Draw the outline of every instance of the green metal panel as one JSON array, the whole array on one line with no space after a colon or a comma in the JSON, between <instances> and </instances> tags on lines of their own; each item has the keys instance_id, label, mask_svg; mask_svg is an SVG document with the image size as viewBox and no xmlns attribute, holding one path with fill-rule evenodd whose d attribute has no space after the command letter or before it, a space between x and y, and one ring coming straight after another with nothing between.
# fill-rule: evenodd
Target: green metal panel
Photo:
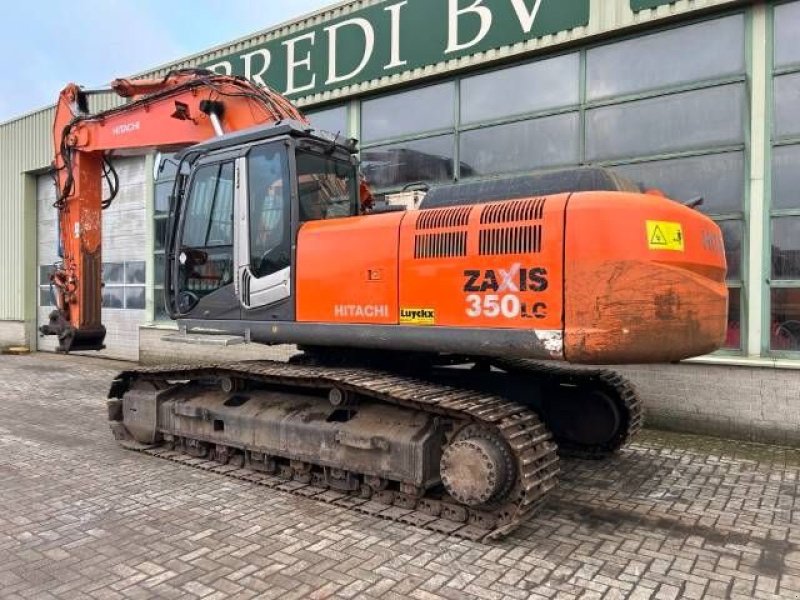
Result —
<instances>
[{"instance_id":1,"label":"green metal panel","mask_svg":"<svg viewBox=\"0 0 800 600\"><path fill-rule=\"evenodd\" d=\"M631 4L631 9L635 11L640 11L642 10L655 8L662 5L669 4L673 4L677 2L677 0L630 0Z\"/></svg>"},{"instance_id":2,"label":"green metal panel","mask_svg":"<svg viewBox=\"0 0 800 600\"><path fill-rule=\"evenodd\" d=\"M590 0L544 0L540 2L446 2L442 0L403 0L398 2L386 2L367 7L311 27L300 29L239 52L222 56L201 65L230 74L259 77L272 87L292 98L321 92L345 85L352 85L480 52L588 25Z\"/></svg>"},{"instance_id":3,"label":"green metal panel","mask_svg":"<svg viewBox=\"0 0 800 600\"><path fill-rule=\"evenodd\" d=\"M254 52L248 59L251 75L259 73L264 66L264 55L260 50L271 50L278 46L277 54L270 52L270 68L264 74L278 90L284 90L286 82L286 47L281 43L315 31L313 49L308 39L296 43L296 57L302 61L309 50L313 72L298 67L296 84L310 83L310 77L317 73L315 87L291 97L300 106L314 105L460 71L468 68L510 60L630 27L642 27L666 18L673 18L719 7L738 4L741 0L673 0L668 13L657 11L635 13L631 8L631 0L543 0L529 34L520 35L520 20L512 5L517 4L529 12L535 5L534 0L453 0L462 9L475 5L491 8L494 27L480 43L462 52L447 54L439 53L438 62L426 62L424 66L413 66L420 57L436 58L433 47L446 48L447 29L442 29L442 15L446 14L449 0L410 0L400 8L400 58L409 63L400 67L384 70L391 41L391 15L385 9L402 4L404 0L352 0L339 3L294 20L138 74L137 77L162 77L173 69L215 65L230 60L232 73L245 73L245 56ZM374 13L379 15L382 24L376 28L375 49L371 60L357 78L340 82L337 87L324 85L327 74L327 26ZM365 40L358 25L352 25L339 29L341 50L337 52L340 74L346 73L345 55L349 54L351 68ZM460 16L459 40L465 42L480 28L480 18L470 12ZM403 31L409 22L417 26L410 34ZM497 23L511 27L511 31L501 31ZM375 76L367 79L367 70ZM281 71L272 78L273 70Z\"/></svg>"}]
</instances>

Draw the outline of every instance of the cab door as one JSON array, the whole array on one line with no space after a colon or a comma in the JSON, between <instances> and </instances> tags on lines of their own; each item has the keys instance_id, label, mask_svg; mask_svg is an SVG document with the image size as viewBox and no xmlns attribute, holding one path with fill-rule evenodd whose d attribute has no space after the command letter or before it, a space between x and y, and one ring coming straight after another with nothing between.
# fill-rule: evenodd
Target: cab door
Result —
<instances>
[{"instance_id":1,"label":"cab door","mask_svg":"<svg viewBox=\"0 0 800 600\"><path fill-rule=\"evenodd\" d=\"M212 320L241 318L240 306L234 292L233 220L236 173L235 158L215 160L198 165L193 172L186 200L181 214L175 251L175 305L179 314L184 318Z\"/></svg>"},{"instance_id":2,"label":"cab door","mask_svg":"<svg viewBox=\"0 0 800 600\"><path fill-rule=\"evenodd\" d=\"M289 149L292 145L284 140L254 146L236 163L239 173L235 211L236 232L235 236L236 292L244 320L294 320L294 305L292 301L292 282L293 228L292 201L293 193Z\"/></svg>"}]
</instances>

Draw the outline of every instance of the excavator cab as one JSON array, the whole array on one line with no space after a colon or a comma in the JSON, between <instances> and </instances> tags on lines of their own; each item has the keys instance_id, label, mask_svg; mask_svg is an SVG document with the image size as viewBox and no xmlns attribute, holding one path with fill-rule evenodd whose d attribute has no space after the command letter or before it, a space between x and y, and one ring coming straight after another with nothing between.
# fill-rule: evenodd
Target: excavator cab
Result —
<instances>
[{"instance_id":1,"label":"excavator cab","mask_svg":"<svg viewBox=\"0 0 800 600\"><path fill-rule=\"evenodd\" d=\"M294 320L294 305L292 301L294 256L298 229L304 222L354 216L359 213L359 183L354 142L339 140L298 122L285 122L279 125L255 128L222 136L184 151L179 157L182 175L177 178L172 201L167 263L167 308L172 318L209 321L250 319L259 320Z\"/></svg>"}]
</instances>

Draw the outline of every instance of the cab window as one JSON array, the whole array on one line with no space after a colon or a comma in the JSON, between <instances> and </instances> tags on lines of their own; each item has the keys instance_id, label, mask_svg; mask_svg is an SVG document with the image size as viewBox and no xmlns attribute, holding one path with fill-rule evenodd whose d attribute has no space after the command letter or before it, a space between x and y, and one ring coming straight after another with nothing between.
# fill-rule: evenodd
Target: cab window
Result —
<instances>
[{"instance_id":1,"label":"cab window","mask_svg":"<svg viewBox=\"0 0 800 600\"><path fill-rule=\"evenodd\" d=\"M299 203L300 207L299 214L300 221L306 221L344 217L356 215L358 210L357 199L357 184L354 166L347 161L306 151L297 151L297 168Z\"/></svg>"},{"instance_id":2,"label":"cab window","mask_svg":"<svg viewBox=\"0 0 800 600\"><path fill-rule=\"evenodd\" d=\"M248 182L250 241L250 268L253 275L258 278L277 272L290 266L290 200L291 196L286 149L282 144L270 144L254 148L248 156Z\"/></svg>"}]
</instances>

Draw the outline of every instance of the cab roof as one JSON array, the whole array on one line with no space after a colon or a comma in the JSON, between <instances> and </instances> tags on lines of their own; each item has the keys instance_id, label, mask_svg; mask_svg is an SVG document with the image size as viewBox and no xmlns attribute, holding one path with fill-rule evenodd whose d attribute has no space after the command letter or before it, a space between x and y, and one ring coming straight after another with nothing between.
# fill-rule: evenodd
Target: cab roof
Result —
<instances>
[{"instance_id":1,"label":"cab roof","mask_svg":"<svg viewBox=\"0 0 800 600\"><path fill-rule=\"evenodd\" d=\"M334 142L338 145L353 152L356 141L343 138L339 138L327 132L316 129L312 126L295 120L285 120L273 124L259 125L215 137L182 150L176 157L179 161L190 155L198 155L241 145L270 140L278 137L287 136L298 138L308 138L326 142Z\"/></svg>"}]
</instances>

